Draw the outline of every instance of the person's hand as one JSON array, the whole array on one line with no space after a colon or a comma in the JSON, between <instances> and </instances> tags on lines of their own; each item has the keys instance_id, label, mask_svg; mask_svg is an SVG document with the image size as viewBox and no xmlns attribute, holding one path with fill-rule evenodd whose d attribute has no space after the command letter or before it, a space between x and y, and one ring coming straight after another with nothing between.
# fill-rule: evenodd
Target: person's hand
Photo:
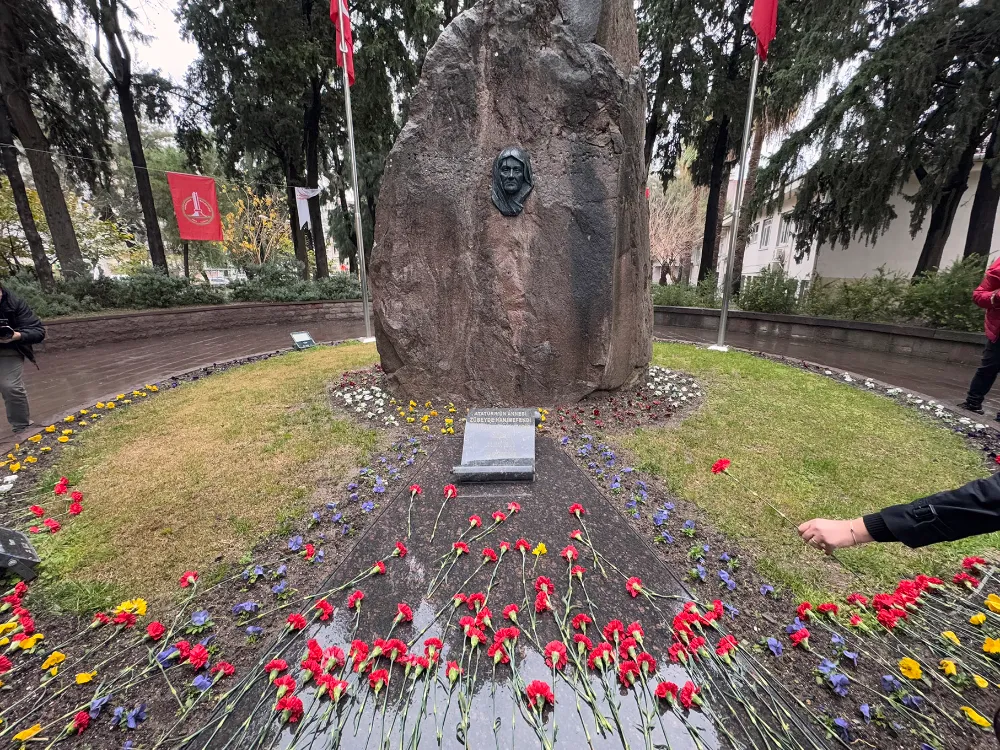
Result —
<instances>
[{"instance_id":1,"label":"person's hand","mask_svg":"<svg viewBox=\"0 0 1000 750\"><path fill-rule=\"evenodd\" d=\"M872 541L862 519L844 520L813 519L800 525L798 531L804 542L820 549L829 555L836 549L849 547L866 542Z\"/></svg>"},{"instance_id":2,"label":"person's hand","mask_svg":"<svg viewBox=\"0 0 1000 750\"><path fill-rule=\"evenodd\" d=\"M12 338L10 339L13 343L14 342L21 340L22 336L20 332L16 330L13 334Z\"/></svg>"}]
</instances>

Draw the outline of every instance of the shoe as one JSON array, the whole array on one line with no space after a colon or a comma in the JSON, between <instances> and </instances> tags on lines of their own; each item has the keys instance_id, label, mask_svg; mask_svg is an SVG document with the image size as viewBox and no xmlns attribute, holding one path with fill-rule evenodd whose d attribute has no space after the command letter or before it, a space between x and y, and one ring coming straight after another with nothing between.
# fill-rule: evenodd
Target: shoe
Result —
<instances>
[{"instance_id":1,"label":"shoe","mask_svg":"<svg viewBox=\"0 0 1000 750\"><path fill-rule=\"evenodd\" d=\"M958 408L977 414L982 415L985 413L981 406L976 406L970 405L966 400L958 404Z\"/></svg>"},{"instance_id":2,"label":"shoe","mask_svg":"<svg viewBox=\"0 0 1000 750\"><path fill-rule=\"evenodd\" d=\"M23 427L17 428L13 430L13 435L17 436L25 432L30 430L37 425L32 420L28 424Z\"/></svg>"}]
</instances>

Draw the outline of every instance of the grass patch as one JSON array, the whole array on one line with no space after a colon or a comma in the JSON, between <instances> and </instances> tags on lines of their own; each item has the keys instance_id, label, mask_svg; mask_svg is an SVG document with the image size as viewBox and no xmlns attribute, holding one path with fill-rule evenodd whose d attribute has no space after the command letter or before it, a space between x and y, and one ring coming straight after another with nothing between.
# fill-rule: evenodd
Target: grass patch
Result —
<instances>
[{"instance_id":1,"label":"grass patch","mask_svg":"<svg viewBox=\"0 0 1000 750\"><path fill-rule=\"evenodd\" d=\"M662 478L673 493L700 506L719 529L756 553L760 570L804 597L862 587L889 587L901 577L924 571L950 577L962 555L995 551L1000 539L998 533L912 551L900 544L874 545L837 552L844 565L862 576L860 582L836 562L803 545L794 530L745 487L751 488L797 523L816 517L850 518L956 486L987 475L981 456L967 447L962 438L891 400L791 367L739 353L722 354L679 344L654 344L654 363L695 375L705 385L706 401L701 410L674 428L638 430L623 442L636 456L638 466ZM731 457L737 482L710 473L711 464L720 457Z\"/></svg>"},{"instance_id":2,"label":"grass patch","mask_svg":"<svg viewBox=\"0 0 1000 750\"><path fill-rule=\"evenodd\" d=\"M335 417L327 406L325 384L341 372L368 365L375 360L375 346L351 345L310 349L234 369L166 392L142 405L110 414L80 437L79 442L64 453L51 475L67 474L84 494L85 512L58 534L36 538L44 564L42 576L49 605L87 613L126 596L156 598L174 591L180 572L193 568L207 575L235 564L259 540L299 520L320 475L339 477L361 465L376 443L376 433Z\"/></svg>"}]
</instances>

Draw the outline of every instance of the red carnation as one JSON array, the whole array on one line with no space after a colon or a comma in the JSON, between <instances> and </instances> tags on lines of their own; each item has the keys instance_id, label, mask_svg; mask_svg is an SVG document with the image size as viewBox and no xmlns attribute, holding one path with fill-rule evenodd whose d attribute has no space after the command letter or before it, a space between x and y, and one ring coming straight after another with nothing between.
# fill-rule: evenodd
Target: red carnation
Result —
<instances>
[{"instance_id":1,"label":"red carnation","mask_svg":"<svg viewBox=\"0 0 1000 750\"><path fill-rule=\"evenodd\" d=\"M511 543L507 541L502 541L499 543L499 547L501 554L508 552L511 548Z\"/></svg>"},{"instance_id":2,"label":"red carnation","mask_svg":"<svg viewBox=\"0 0 1000 750\"><path fill-rule=\"evenodd\" d=\"M560 552L561 556L569 562L576 562L579 558L579 553L576 548L572 545L568 545Z\"/></svg>"},{"instance_id":3,"label":"red carnation","mask_svg":"<svg viewBox=\"0 0 1000 750\"><path fill-rule=\"evenodd\" d=\"M372 575L384 575L386 572L386 567L383 561L379 560L374 564L372 569L370 573Z\"/></svg>"},{"instance_id":4,"label":"red carnation","mask_svg":"<svg viewBox=\"0 0 1000 750\"><path fill-rule=\"evenodd\" d=\"M503 664L509 663L509 657L504 647L504 643L501 641L495 641L487 650L487 655L493 659L494 664L504 663Z\"/></svg>"},{"instance_id":5,"label":"red carnation","mask_svg":"<svg viewBox=\"0 0 1000 750\"><path fill-rule=\"evenodd\" d=\"M195 584L198 579L198 573L194 571L186 571L181 576L179 580L179 584L181 588L186 588Z\"/></svg>"},{"instance_id":6,"label":"red carnation","mask_svg":"<svg viewBox=\"0 0 1000 750\"><path fill-rule=\"evenodd\" d=\"M637 621L629 624L625 631L627 635L634 638L641 646L643 642L644 632L640 623Z\"/></svg>"},{"instance_id":7,"label":"red carnation","mask_svg":"<svg viewBox=\"0 0 1000 750\"><path fill-rule=\"evenodd\" d=\"M962 562L962 567L967 570L979 571L981 567L988 564L984 558L976 556L972 556L968 557L965 557Z\"/></svg>"},{"instance_id":8,"label":"red carnation","mask_svg":"<svg viewBox=\"0 0 1000 750\"><path fill-rule=\"evenodd\" d=\"M727 471L731 464L731 459L723 458L716 461L713 465L711 469L713 474L717 474L722 473Z\"/></svg>"},{"instance_id":9,"label":"red carnation","mask_svg":"<svg viewBox=\"0 0 1000 750\"><path fill-rule=\"evenodd\" d=\"M279 700L274 709L280 713L283 721L290 723L296 723L303 717L303 705L300 699L294 695L286 695Z\"/></svg>"},{"instance_id":10,"label":"red carnation","mask_svg":"<svg viewBox=\"0 0 1000 750\"><path fill-rule=\"evenodd\" d=\"M603 642L596 645L590 653L588 660L588 667L593 670L608 668L612 664L614 657L612 648L609 643Z\"/></svg>"},{"instance_id":11,"label":"red carnation","mask_svg":"<svg viewBox=\"0 0 1000 750\"><path fill-rule=\"evenodd\" d=\"M604 627L603 634L606 640L617 643L620 639L625 637L624 624L619 620L616 619L611 621Z\"/></svg>"},{"instance_id":12,"label":"red carnation","mask_svg":"<svg viewBox=\"0 0 1000 750\"><path fill-rule=\"evenodd\" d=\"M448 661L446 667L446 675L451 683L454 683L464 672L463 668L455 661Z\"/></svg>"},{"instance_id":13,"label":"red carnation","mask_svg":"<svg viewBox=\"0 0 1000 750\"><path fill-rule=\"evenodd\" d=\"M44 509L37 505L31 505L29 508L30 512L37 517L42 517L45 513Z\"/></svg>"},{"instance_id":14,"label":"red carnation","mask_svg":"<svg viewBox=\"0 0 1000 750\"><path fill-rule=\"evenodd\" d=\"M347 605L349 609L360 609L361 603L365 596L362 590L356 590L349 595Z\"/></svg>"},{"instance_id":15,"label":"red carnation","mask_svg":"<svg viewBox=\"0 0 1000 750\"><path fill-rule=\"evenodd\" d=\"M592 619L585 613L578 613L572 620L572 628L586 631L585 630L587 625L589 625L593 623Z\"/></svg>"},{"instance_id":16,"label":"red carnation","mask_svg":"<svg viewBox=\"0 0 1000 750\"><path fill-rule=\"evenodd\" d=\"M697 688L692 682L688 681L680 691L679 699L682 706L686 709L690 709L693 704L701 704L701 699L697 696L700 692L700 688Z\"/></svg>"},{"instance_id":17,"label":"red carnation","mask_svg":"<svg viewBox=\"0 0 1000 750\"><path fill-rule=\"evenodd\" d=\"M544 592L548 594L554 593L554 586L550 578L543 576L537 577L534 585L536 592Z\"/></svg>"},{"instance_id":18,"label":"red carnation","mask_svg":"<svg viewBox=\"0 0 1000 750\"><path fill-rule=\"evenodd\" d=\"M863 623L863 619L859 615L855 614L850 617L849 624L853 627L859 627Z\"/></svg>"},{"instance_id":19,"label":"red carnation","mask_svg":"<svg viewBox=\"0 0 1000 750\"><path fill-rule=\"evenodd\" d=\"M663 681L656 686L655 694L659 699L671 702L676 701L679 688L675 683Z\"/></svg>"},{"instance_id":20,"label":"red carnation","mask_svg":"<svg viewBox=\"0 0 1000 750\"><path fill-rule=\"evenodd\" d=\"M70 731L76 731L78 734L82 734L89 725L90 721L89 713L85 711L79 711L74 717Z\"/></svg>"},{"instance_id":21,"label":"red carnation","mask_svg":"<svg viewBox=\"0 0 1000 750\"><path fill-rule=\"evenodd\" d=\"M498 562L498 556L496 551L489 547L484 548L482 553L484 560L484 564L487 562Z\"/></svg>"},{"instance_id":22,"label":"red carnation","mask_svg":"<svg viewBox=\"0 0 1000 750\"><path fill-rule=\"evenodd\" d=\"M397 603L397 611L396 622L404 621L409 622L413 620L413 613L411 608L404 602Z\"/></svg>"},{"instance_id":23,"label":"red carnation","mask_svg":"<svg viewBox=\"0 0 1000 750\"><path fill-rule=\"evenodd\" d=\"M573 635L573 642L586 649L587 652L591 651L594 647L592 642L587 636L582 633L577 633Z\"/></svg>"},{"instance_id":24,"label":"red carnation","mask_svg":"<svg viewBox=\"0 0 1000 750\"><path fill-rule=\"evenodd\" d=\"M369 649L366 643L360 640L353 640L349 650L349 655L356 665L363 662L367 659L369 653Z\"/></svg>"},{"instance_id":25,"label":"red carnation","mask_svg":"<svg viewBox=\"0 0 1000 750\"><path fill-rule=\"evenodd\" d=\"M797 614L800 620L804 622L808 620L810 616L809 613L812 609L812 605L807 601L801 603L797 608Z\"/></svg>"},{"instance_id":26,"label":"red carnation","mask_svg":"<svg viewBox=\"0 0 1000 750\"><path fill-rule=\"evenodd\" d=\"M453 544L453 550L457 551L457 556L460 556L462 554L469 554L470 552L469 548L467 543L463 541L458 541Z\"/></svg>"},{"instance_id":27,"label":"red carnation","mask_svg":"<svg viewBox=\"0 0 1000 750\"><path fill-rule=\"evenodd\" d=\"M851 593L847 598L847 603L858 606L863 608L867 607L869 602L868 598L859 593Z\"/></svg>"},{"instance_id":28,"label":"red carnation","mask_svg":"<svg viewBox=\"0 0 1000 750\"><path fill-rule=\"evenodd\" d=\"M474 648L479 645L487 642L488 639L485 633L479 628L473 627L468 630L466 634Z\"/></svg>"},{"instance_id":29,"label":"red carnation","mask_svg":"<svg viewBox=\"0 0 1000 750\"><path fill-rule=\"evenodd\" d=\"M12 669L12 663L9 658L3 655L0 655L0 675L4 674L8 672Z\"/></svg>"},{"instance_id":30,"label":"red carnation","mask_svg":"<svg viewBox=\"0 0 1000 750\"><path fill-rule=\"evenodd\" d=\"M543 709L546 703L554 704L554 695L549 685L543 681L538 680L534 680L526 686L526 693L529 705L539 710Z\"/></svg>"},{"instance_id":31,"label":"red carnation","mask_svg":"<svg viewBox=\"0 0 1000 750\"><path fill-rule=\"evenodd\" d=\"M687 653L683 643L673 643L668 650L668 655L672 663L676 663L680 662L685 663L687 662Z\"/></svg>"},{"instance_id":32,"label":"red carnation","mask_svg":"<svg viewBox=\"0 0 1000 750\"><path fill-rule=\"evenodd\" d=\"M83 500L83 496L82 492L78 491L72 492L70 497L73 502L80 502Z\"/></svg>"},{"instance_id":33,"label":"red carnation","mask_svg":"<svg viewBox=\"0 0 1000 750\"><path fill-rule=\"evenodd\" d=\"M898 621L898 617L888 610L879 610L877 617L877 621L889 630L894 629L897 625Z\"/></svg>"},{"instance_id":34,"label":"red carnation","mask_svg":"<svg viewBox=\"0 0 1000 750\"><path fill-rule=\"evenodd\" d=\"M303 556L305 560L310 561L314 558L316 550L314 545L310 543L307 543L304 545Z\"/></svg>"},{"instance_id":35,"label":"red carnation","mask_svg":"<svg viewBox=\"0 0 1000 750\"><path fill-rule=\"evenodd\" d=\"M13 595L18 597L22 597L26 595L28 591L28 585L23 581L19 581L15 586L13 591Z\"/></svg>"},{"instance_id":36,"label":"red carnation","mask_svg":"<svg viewBox=\"0 0 1000 750\"><path fill-rule=\"evenodd\" d=\"M53 533L57 532L62 528L59 522L52 518L48 518L43 521L43 525L44 525Z\"/></svg>"},{"instance_id":37,"label":"red carnation","mask_svg":"<svg viewBox=\"0 0 1000 750\"><path fill-rule=\"evenodd\" d=\"M481 592L476 592L466 596L466 603L470 611L471 610L477 611L485 605L486 599L485 594Z\"/></svg>"},{"instance_id":38,"label":"red carnation","mask_svg":"<svg viewBox=\"0 0 1000 750\"><path fill-rule=\"evenodd\" d=\"M571 568L570 573L571 576L574 576L581 580L583 575L586 571L586 569L579 565L576 565Z\"/></svg>"},{"instance_id":39,"label":"red carnation","mask_svg":"<svg viewBox=\"0 0 1000 750\"><path fill-rule=\"evenodd\" d=\"M219 661L210 668L210 673L214 675L221 674L226 677L231 676L235 673L235 667L230 663L223 661Z\"/></svg>"},{"instance_id":40,"label":"red carnation","mask_svg":"<svg viewBox=\"0 0 1000 750\"><path fill-rule=\"evenodd\" d=\"M30 636L35 632L35 624L33 618L29 615L26 614L19 617L19 624L25 635Z\"/></svg>"},{"instance_id":41,"label":"red carnation","mask_svg":"<svg viewBox=\"0 0 1000 750\"><path fill-rule=\"evenodd\" d=\"M469 522L471 527L479 528L482 524L482 520L480 516L474 514L469 516Z\"/></svg>"},{"instance_id":42,"label":"red carnation","mask_svg":"<svg viewBox=\"0 0 1000 750\"><path fill-rule=\"evenodd\" d=\"M74 502L69 505L68 512L69 515L79 515L83 510L82 504L78 502Z\"/></svg>"},{"instance_id":43,"label":"red carnation","mask_svg":"<svg viewBox=\"0 0 1000 750\"><path fill-rule=\"evenodd\" d=\"M130 612L123 611L116 614L112 621L114 624L128 628L133 627L136 623L136 615Z\"/></svg>"},{"instance_id":44,"label":"red carnation","mask_svg":"<svg viewBox=\"0 0 1000 750\"><path fill-rule=\"evenodd\" d=\"M506 520L506 515L502 511L498 510L492 513L492 518L496 523L500 523Z\"/></svg>"},{"instance_id":45,"label":"red carnation","mask_svg":"<svg viewBox=\"0 0 1000 750\"><path fill-rule=\"evenodd\" d=\"M409 487L409 491L411 492L411 496L419 495L422 494L422 487L418 484L414 484Z\"/></svg>"},{"instance_id":46,"label":"red carnation","mask_svg":"<svg viewBox=\"0 0 1000 750\"><path fill-rule=\"evenodd\" d=\"M657 670L657 663L654 657L650 654L646 652L640 652L636 658L636 663L640 666L640 671L644 673L648 676L651 676L655 674Z\"/></svg>"},{"instance_id":47,"label":"red carnation","mask_svg":"<svg viewBox=\"0 0 1000 750\"><path fill-rule=\"evenodd\" d=\"M523 538L519 538L515 543L515 550L521 551L523 553L530 552L531 546L529 542Z\"/></svg>"},{"instance_id":48,"label":"red carnation","mask_svg":"<svg viewBox=\"0 0 1000 750\"><path fill-rule=\"evenodd\" d=\"M643 591L641 578L635 577L630 577L625 584L626 589L633 598L637 597Z\"/></svg>"},{"instance_id":49,"label":"red carnation","mask_svg":"<svg viewBox=\"0 0 1000 750\"><path fill-rule=\"evenodd\" d=\"M59 495L65 495L68 491L67 485L69 480L64 477L54 486L54 494Z\"/></svg>"},{"instance_id":50,"label":"red carnation","mask_svg":"<svg viewBox=\"0 0 1000 750\"><path fill-rule=\"evenodd\" d=\"M103 612L98 612L94 614L94 618L91 624L91 628L101 625L107 625L111 623L111 619L108 615Z\"/></svg>"},{"instance_id":51,"label":"red carnation","mask_svg":"<svg viewBox=\"0 0 1000 750\"><path fill-rule=\"evenodd\" d=\"M454 484L449 484L444 486L443 491L446 499L451 499L457 497L458 494L457 489Z\"/></svg>"},{"instance_id":52,"label":"red carnation","mask_svg":"<svg viewBox=\"0 0 1000 750\"><path fill-rule=\"evenodd\" d=\"M569 514L577 517L578 518L585 514L585 510L583 506L578 503L573 503L569 508Z\"/></svg>"},{"instance_id":53,"label":"red carnation","mask_svg":"<svg viewBox=\"0 0 1000 750\"><path fill-rule=\"evenodd\" d=\"M953 580L956 585L964 585L971 589L975 589L979 587L981 581L965 572L960 572L954 576Z\"/></svg>"},{"instance_id":54,"label":"red carnation","mask_svg":"<svg viewBox=\"0 0 1000 750\"><path fill-rule=\"evenodd\" d=\"M147 634L150 639L157 642L164 634L166 630L165 626L158 621L153 621L147 625Z\"/></svg>"},{"instance_id":55,"label":"red carnation","mask_svg":"<svg viewBox=\"0 0 1000 750\"><path fill-rule=\"evenodd\" d=\"M516 622L518 611L519 613L519 606L516 604L509 604L503 609L502 613L504 617L512 621Z\"/></svg>"},{"instance_id":56,"label":"red carnation","mask_svg":"<svg viewBox=\"0 0 1000 750\"><path fill-rule=\"evenodd\" d=\"M314 608L320 611L319 619L322 621L327 621L336 609L324 598L317 601Z\"/></svg>"},{"instance_id":57,"label":"red carnation","mask_svg":"<svg viewBox=\"0 0 1000 750\"><path fill-rule=\"evenodd\" d=\"M431 659L436 659L437 654L443 650L443 642L437 638L433 637L425 640L424 645L424 650L427 657Z\"/></svg>"},{"instance_id":58,"label":"red carnation","mask_svg":"<svg viewBox=\"0 0 1000 750\"><path fill-rule=\"evenodd\" d=\"M307 622L304 616L299 613L293 613L288 616L286 622L293 630L303 630L306 626Z\"/></svg>"},{"instance_id":59,"label":"red carnation","mask_svg":"<svg viewBox=\"0 0 1000 750\"><path fill-rule=\"evenodd\" d=\"M624 660L619 665L619 679L623 686L627 688L632 686L640 675L640 670L637 662L630 660Z\"/></svg>"},{"instance_id":60,"label":"red carnation","mask_svg":"<svg viewBox=\"0 0 1000 750\"><path fill-rule=\"evenodd\" d=\"M839 609L838 605L832 602L826 602L818 605L817 610L819 613L828 615L831 617L835 616L839 613Z\"/></svg>"},{"instance_id":61,"label":"red carnation","mask_svg":"<svg viewBox=\"0 0 1000 750\"><path fill-rule=\"evenodd\" d=\"M810 634L807 628L802 628L797 631L789 635L792 646L800 646L803 648L808 650L809 646L808 641Z\"/></svg>"},{"instance_id":62,"label":"red carnation","mask_svg":"<svg viewBox=\"0 0 1000 750\"><path fill-rule=\"evenodd\" d=\"M190 652L187 659L196 670L203 668L208 661L209 657L209 653L207 649L204 645L198 644L193 647Z\"/></svg>"},{"instance_id":63,"label":"red carnation","mask_svg":"<svg viewBox=\"0 0 1000 750\"><path fill-rule=\"evenodd\" d=\"M561 641L551 641L544 647L545 662L548 667L555 669L562 669L567 663L567 648Z\"/></svg>"},{"instance_id":64,"label":"red carnation","mask_svg":"<svg viewBox=\"0 0 1000 750\"><path fill-rule=\"evenodd\" d=\"M551 606L548 595L545 591L539 591L536 596L535 605L535 609L537 613L542 613L551 610Z\"/></svg>"},{"instance_id":65,"label":"red carnation","mask_svg":"<svg viewBox=\"0 0 1000 750\"><path fill-rule=\"evenodd\" d=\"M279 673L285 671L288 667L287 662L280 659L274 659L264 666L264 671L269 673L272 683Z\"/></svg>"},{"instance_id":66,"label":"red carnation","mask_svg":"<svg viewBox=\"0 0 1000 750\"><path fill-rule=\"evenodd\" d=\"M521 506L518 502L513 501L508 504L507 508L510 513L515 514L521 510Z\"/></svg>"}]
</instances>

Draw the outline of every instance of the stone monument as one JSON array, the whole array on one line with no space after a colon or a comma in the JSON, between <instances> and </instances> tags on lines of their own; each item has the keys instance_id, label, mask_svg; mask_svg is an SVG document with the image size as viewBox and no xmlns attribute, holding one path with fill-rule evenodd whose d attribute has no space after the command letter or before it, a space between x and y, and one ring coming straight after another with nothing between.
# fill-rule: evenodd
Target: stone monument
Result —
<instances>
[{"instance_id":1,"label":"stone monument","mask_svg":"<svg viewBox=\"0 0 1000 750\"><path fill-rule=\"evenodd\" d=\"M377 346L391 386L404 393L500 406L575 402L592 392L627 387L643 373L651 357L652 307L643 149L645 101L632 0L481 0L447 27L426 57L407 121L387 160L379 201L370 273Z\"/></svg>"},{"instance_id":2,"label":"stone monument","mask_svg":"<svg viewBox=\"0 0 1000 750\"><path fill-rule=\"evenodd\" d=\"M533 480L535 469L535 431L542 415L536 409L510 409L476 408L470 410L465 425L461 464L452 470L459 482L474 482Z\"/></svg>"}]
</instances>

